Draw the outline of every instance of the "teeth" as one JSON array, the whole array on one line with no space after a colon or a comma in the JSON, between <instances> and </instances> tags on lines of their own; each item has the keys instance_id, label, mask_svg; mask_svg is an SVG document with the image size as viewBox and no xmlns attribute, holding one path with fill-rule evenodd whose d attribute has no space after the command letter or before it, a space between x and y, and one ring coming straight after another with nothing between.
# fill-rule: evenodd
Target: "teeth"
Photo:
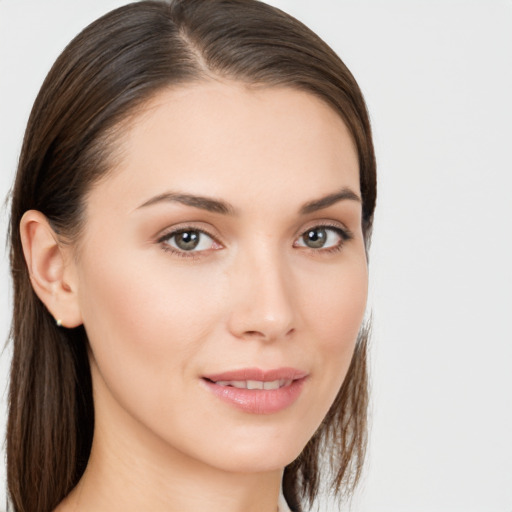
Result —
<instances>
[{"instance_id":1,"label":"teeth","mask_svg":"<svg viewBox=\"0 0 512 512\"><path fill-rule=\"evenodd\" d=\"M217 381L216 384L222 386L226 386L233 387L241 389L258 390L271 390L278 389L282 387L291 385L294 380L290 380L280 379L282 380L269 381L265 382L261 381L250 380L246 381Z\"/></svg>"},{"instance_id":2,"label":"teeth","mask_svg":"<svg viewBox=\"0 0 512 512\"><path fill-rule=\"evenodd\" d=\"M263 385L264 385L262 381L258 381L248 380L247 383L247 389L263 389Z\"/></svg>"}]
</instances>

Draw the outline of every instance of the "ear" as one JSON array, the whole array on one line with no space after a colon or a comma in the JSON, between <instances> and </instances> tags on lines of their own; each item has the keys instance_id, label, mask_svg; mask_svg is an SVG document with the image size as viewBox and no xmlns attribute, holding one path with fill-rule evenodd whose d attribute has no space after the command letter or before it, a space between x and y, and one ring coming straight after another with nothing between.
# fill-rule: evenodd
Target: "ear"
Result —
<instances>
[{"instance_id":1,"label":"ear","mask_svg":"<svg viewBox=\"0 0 512 512\"><path fill-rule=\"evenodd\" d=\"M37 295L55 319L65 327L71 328L82 324L82 319L77 292L77 284L76 271L71 251L71 246L62 244L46 218L41 212L34 210L28 210L23 216L20 223L20 234L24 255L27 265L32 286Z\"/></svg>"}]
</instances>

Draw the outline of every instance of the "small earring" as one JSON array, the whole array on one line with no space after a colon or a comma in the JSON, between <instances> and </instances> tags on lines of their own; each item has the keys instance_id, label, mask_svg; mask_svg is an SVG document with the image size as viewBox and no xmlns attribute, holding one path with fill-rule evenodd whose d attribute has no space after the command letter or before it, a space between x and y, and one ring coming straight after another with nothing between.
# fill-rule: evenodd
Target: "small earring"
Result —
<instances>
[{"instance_id":1,"label":"small earring","mask_svg":"<svg viewBox=\"0 0 512 512\"><path fill-rule=\"evenodd\" d=\"M56 319L55 322L57 327L62 327L62 320L60 319Z\"/></svg>"}]
</instances>

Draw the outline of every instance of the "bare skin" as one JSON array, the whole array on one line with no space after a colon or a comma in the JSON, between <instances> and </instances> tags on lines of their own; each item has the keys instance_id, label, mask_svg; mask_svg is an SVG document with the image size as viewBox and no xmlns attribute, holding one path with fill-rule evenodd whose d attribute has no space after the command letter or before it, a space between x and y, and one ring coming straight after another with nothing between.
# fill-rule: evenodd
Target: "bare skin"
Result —
<instances>
[{"instance_id":1,"label":"bare skin","mask_svg":"<svg viewBox=\"0 0 512 512\"><path fill-rule=\"evenodd\" d=\"M328 411L347 372L366 305L367 267L361 222L358 156L346 126L331 108L312 95L287 88L251 88L237 83L210 81L162 92L135 117L120 141L121 157L109 176L94 186L87 198L85 231L77 246L63 246L39 212L27 212L22 223L25 251L35 290L64 328L84 324L89 338L95 409L95 435L88 467L79 484L57 508L57 512L127 512L145 510L168 512L276 512L282 469L298 456ZM245 368L273 369L295 367L306 375L298 398L279 411L265 414L249 412L219 399L205 385L205 376Z\"/></svg>"}]
</instances>

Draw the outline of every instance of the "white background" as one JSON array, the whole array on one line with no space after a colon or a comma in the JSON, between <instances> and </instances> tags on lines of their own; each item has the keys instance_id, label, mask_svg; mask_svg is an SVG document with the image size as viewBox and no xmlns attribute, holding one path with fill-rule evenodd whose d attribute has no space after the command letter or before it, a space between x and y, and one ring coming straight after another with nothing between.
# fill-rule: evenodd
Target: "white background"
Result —
<instances>
[{"instance_id":1,"label":"white background","mask_svg":"<svg viewBox=\"0 0 512 512\"><path fill-rule=\"evenodd\" d=\"M362 487L351 508L352 512L512 512L512 182L512 0L418 1L275 0L271 1L308 24L334 47L359 81L368 102L374 128L379 168L379 197L371 259L371 307L375 315L372 352L373 426L367 471ZM0 0L0 197L2 201L11 184L28 112L43 78L64 45L86 24L122 2L111 0ZM7 254L0 256L0 341L7 336L10 308ZM0 392L6 387L9 350L0 359ZM5 393L1 394L0 436L5 429ZM5 208L0 217L0 237L4 240L7 217ZM0 492L0 511L6 498L3 488ZM5 480L5 468L0 468L0 481Z\"/></svg>"}]
</instances>

